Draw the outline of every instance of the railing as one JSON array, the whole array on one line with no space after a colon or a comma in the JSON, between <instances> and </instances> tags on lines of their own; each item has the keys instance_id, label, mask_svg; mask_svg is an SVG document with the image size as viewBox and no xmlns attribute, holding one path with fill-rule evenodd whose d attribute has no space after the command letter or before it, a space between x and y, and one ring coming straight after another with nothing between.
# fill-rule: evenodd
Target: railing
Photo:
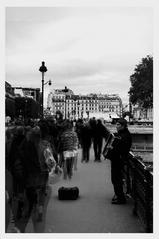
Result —
<instances>
[{"instance_id":1,"label":"railing","mask_svg":"<svg viewBox=\"0 0 159 239\"><path fill-rule=\"evenodd\" d=\"M153 125L153 121L136 121L128 123L131 125L135 125L133 124L138 125L148 125L152 126Z\"/></svg>"},{"instance_id":2,"label":"railing","mask_svg":"<svg viewBox=\"0 0 159 239\"><path fill-rule=\"evenodd\" d=\"M126 193L130 195L133 199L134 200L134 204L133 213L139 217L139 219L144 227L145 228L145 232L152 233L153 231L153 180L152 163L147 163L143 162L141 157L134 156L131 152L128 158L128 162L126 166L125 167L124 175L126 187Z\"/></svg>"},{"instance_id":3,"label":"railing","mask_svg":"<svg viewBox=\"0 0 159 239\"><path fill-rule=\"evenodd\" d=\"M153 152L153 148L150 144L150 146L145 144L141 144L141 146L138 142L138 144L134 144L132 147L132 150L138 152Z\"/></svg>"}]
</instances>

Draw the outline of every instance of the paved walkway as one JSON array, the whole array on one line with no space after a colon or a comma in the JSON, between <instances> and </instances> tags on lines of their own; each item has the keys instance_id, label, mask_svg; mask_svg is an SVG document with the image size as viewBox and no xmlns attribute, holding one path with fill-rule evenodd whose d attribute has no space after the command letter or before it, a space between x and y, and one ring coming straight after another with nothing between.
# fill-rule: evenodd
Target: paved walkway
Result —
<instances>
[{"instance_id":1,"label":"paved walkway","mask_svg":"<svg viewBox=\"0 0 159 239\"><path fill-rule=\"evenodd\" d=\"M131 198L126 205L111 205L111 199L113 195L113 189L110 178L110 162L103 159L101 163L97 163L93 161L93 153L91 149L91 159L89 163L81 163L80 160L81 156L81 152L79 152L78 169L79 170L75 171L73 177L71 181L61 180L56 184L50 187L50 191L47 200L46 210L46 214L44 222L40 223L34 223L34 230L31 220L26 229L26 232L62 233L140 233L144 231L137 217L132 214L133 204ZM59 201L57 197L58 193L58 188L61 186L78 186L80 190L80 196L78 200L74 201Z\"/></svg>"}]
</instances>

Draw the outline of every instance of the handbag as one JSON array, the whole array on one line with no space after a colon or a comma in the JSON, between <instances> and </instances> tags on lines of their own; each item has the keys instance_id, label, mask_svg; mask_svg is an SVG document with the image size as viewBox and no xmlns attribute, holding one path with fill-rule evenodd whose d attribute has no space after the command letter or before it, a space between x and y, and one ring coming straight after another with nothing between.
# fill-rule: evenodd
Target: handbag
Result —
<instances>
[{"instance_id":1,"label":"handbag","mask_svg":"<svg viewBox=\"0 0 159 239\"><path fill-rule=\"evenodd\" d=\"M59 200L74 200L78 199L79 195L79 188L75 186L73 187L63 187L63 186L59 188L58 191L58 196Z\"/></svg>"}]
</instances>

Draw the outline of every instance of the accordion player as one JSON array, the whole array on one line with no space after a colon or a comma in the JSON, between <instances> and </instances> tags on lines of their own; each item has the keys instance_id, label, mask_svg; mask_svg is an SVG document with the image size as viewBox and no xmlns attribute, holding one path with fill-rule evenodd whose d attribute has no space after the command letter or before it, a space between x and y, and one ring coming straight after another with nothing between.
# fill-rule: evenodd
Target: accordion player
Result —
<instances>
[{"instance_id":1,"label":"accordion player","mask_svg":"<svg viewBox=\"0 0 159 239\"><path fill-rule=\"evenodd\" d=\"M111 156L113 148L115 145L119 144L119 143L121 139L121 137L116 133L110 133L106 141L106 143L104 147L103 152L104 159L111 159Z\"/></svg>"}]
</instances>

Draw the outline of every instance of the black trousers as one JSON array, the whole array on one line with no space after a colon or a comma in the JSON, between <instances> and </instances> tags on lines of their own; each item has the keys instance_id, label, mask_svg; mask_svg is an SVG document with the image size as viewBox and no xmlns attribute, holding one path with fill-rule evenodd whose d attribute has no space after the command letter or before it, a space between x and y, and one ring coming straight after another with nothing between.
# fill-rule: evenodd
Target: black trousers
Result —
<instances>
[{"instance_id":1,"label":"black trousers","mask_svg":"<svg viewBox=\"0 0 159 239\"><path fill-rule=\"evenodd\" d=\"M93 146L95 158L95 160L100 160L102 150L103 138L98 138L94 137L93 142Z\"/></svg>"},{"instance_id":2,"label":"black trousers","mask_svg":"<svg viewBox=\"0 0 159 239\"><path fill-rule=\"evenodd\" d=\"M123 164L120 159L116 158L117 159L112 159L111 162L111 180L114 188L114 192L118 198L122 200L126 198L125 197L123 190Z\"/></svg>"},{"instance_id":3,"label":"black trousers","mask_svg":"<svg viewBox=\"0 0 159 239\"><path fill-rule=\"evenodd\" d=\"M84 161L88 162L89 161L90 147L91 146L83 145L82 146L82 161Z\"/></svg>"}]
</instances>

